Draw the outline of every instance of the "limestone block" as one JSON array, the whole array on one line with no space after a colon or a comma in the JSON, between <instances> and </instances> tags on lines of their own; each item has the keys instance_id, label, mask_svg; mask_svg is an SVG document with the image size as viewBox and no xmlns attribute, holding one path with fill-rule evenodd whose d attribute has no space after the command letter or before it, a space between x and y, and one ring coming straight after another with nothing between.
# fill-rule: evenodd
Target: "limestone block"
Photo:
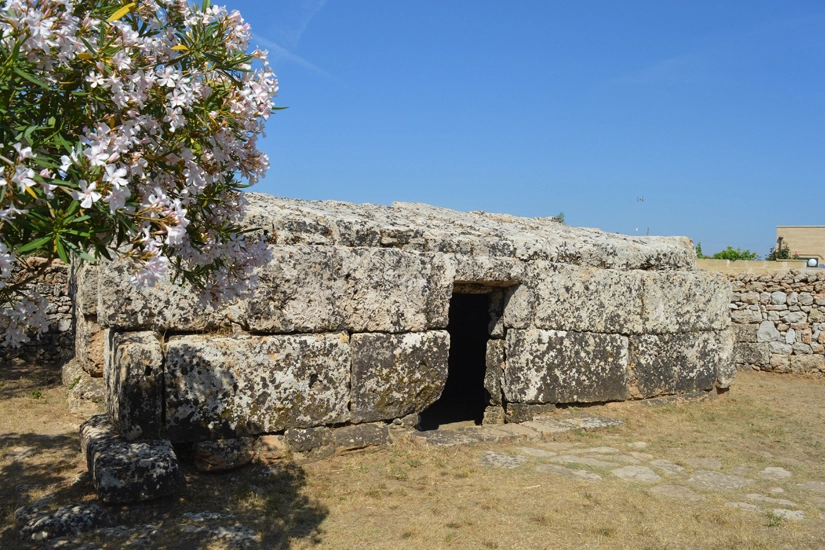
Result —
<instances>
[{"instance_id":1,"label":"limestone block","mask_svg":"<svg viewBox=\"0 0 825 550\"><path fill-rule=\"evenodd\" d=\"M290 453L284 435L262 435L256 439L255 456L256 460L265 464L277 461L286 458Z\"/></svg>"},{"instance_id":2,"label":"limestone block","mask_svg":"<svg viewBox=\"0 0 825 550\"><path fill-rule=\"evenodd\" d=\"M731 317L743 310L729 312L731 288L727 279L722 273L698 272L671 272L663 273L649 272L644 274L643 283L643 324L645 333L674 333L694 331L723 330L729 325ZM754 315L761 321L761 314L756 310Z\"/></svg>"},{"instance_id":3,"label":"limestone block","mask_svg":"<svg viewBox=\"0 0 825 550\"><path fill-rule=\"evenodd\" d=\"M534 262L530 268L531 285L535 285L535 326L542 329L587 332L622 333L638 333L642 331L642 273L554 264L543 262Z\"/></svg>"},{"instance_id":4,"label":"limestone block","mask_svg":"<svg viewBox=\"0 0 825 550\"><path fill-rule=\"evenodd\" d=\"M632 396L646 398L664 394L685 393L712 389L717 378L717 368L723 361L724 346L720 346L721 336L713 331L694 333L631 336L629 340L629 366Z\"/></svg>"},{"instance_id":5,"label":"limestone block","mask_svg":"<svg viewBox=\"0 0 825 550\"><path fill-rule=\"evenodd\" d=\"M759 326L757 334L757 342L766 342L781 341L782 337L780 333L776 328L774 323L770 321L763 321Z\"/></svg>"},{"instance_id":6,"label":"limestone block","mask_svg":"<svg viewBox=\"0 0 825 550\"><path fill-rule=\"evenodd\" d=\"M507 401L513 403L570 403L601 402L627 399L627 338L618 335L551 331L535 329L521 330L508 330L506 341L506 365L502 386Z\"/></svg>"},{"instance_id":7,"label":"limestone block","mask_svg":"<svg viewBox=\"0 0 825 550\"><path fill-rule=\"evenodd\" d=\"M781 305L786 304L787 298L787 294L783 292L779 291L771 292L771 304L776 305Z\"/></svg>"},{"instance_id":8,"label":"limestone block","mask_svg":"<svg viewBox=\"0 0 825 550\"><path fill-rule=\"evenodd\" d=\"M730 315L732 322L740 324L761 323L763 319L762 314L758 311L746 309L742 310L735 310L730 312Z\"/></svg>"},{"instance_id":9,"label":"limestone block","mask_svg":"<svg viewBox=\"0 0 825 550\"><path fill-rule=\"evenodd\" d=\"M749 343L756 343L758 340L758 331L761 325L749 324L741 325L743 324L732 323L731 328L734 332L734 337L736 342Z\"/></svg>"},{"instance_id":10,"label":"limestone block","mask_svg":"<svg viewBox=\"0 0 825 550\"><path fill-rule=\"evenodd\" d=\"M740 295L739 300L746 304L755 304L759 303L760 299L759 293L755 292L746 292L741 294Z\"/></svg>"},{"instance_id":11,"label":"limestone block","mask_svg":"<svg viewBox=\"0 0 825 550\"><path fill-rule=\"evenodd\" d=\"M797 373L825 373L825 356L821 355L791 355L786 358L788 368L788 372Z\"/></svg>"},{"instance_id":12,"label":"limestone block","mask_svg":"<svg viewBox=\"0 0 825 550\"><path fill-rule=\"evenodd\" d=\"M520 423L530 421L537 417L544 415L552 414L556 408L555 404L536 404L514 403L507 403L505 410L505 420L509 423Z\"/></svg>"},{"instance_id":13,"label":"limestone block","mask_svg":"<svg viewBox=\"0 0 825 550\"><path fill-rule=\"evenodd\" d=\"M159 439L162 430L163 392L163 353L159 336L152 332L135 332L133 333L113 333L110 337L110 354L104 374L104 381L106 388L106 407L116 431L128 440L142 439Z\"/></svg>"},{"instance_id":14,"label":"limestone block","mask_svg":"<svg viewBox=\"0 0 825 550\"><path fill-rule=\"evenodd\" d=\"M790 355L793 350L792 346L781 342L769 342L769 348L771 354L775 354Z\"/></svg>"},{"instance_id":15,"label":"limestone block","mask_svg":"<svg viewBox=\"0 0 825 550\"><path fill-rule=\"evenodd\" d=\"M98 325L96 316L77 314L75 318L75 358L85 371L94 377L103 377L104 359L103 348L107 329L103 329Z\"/></svg>"},{"instance_id":16,"label":"limestone block","mask_svg":"<svg viewBox=\"0 0 825 550\"><path fill-rule=\"evenodd\" d=\"M449 346L449 334L444 331L431 331L422 333L394 334L367 333L353 335L351 339L352 353L352 390L351 419L353 423L360 423L387 420L421 412L440 397L447 377Z\"/></svg>"},{"instance_id":17,"label":"limestone block","mask_svg":"<svg viewBox=\"0 0 825 550\"><path fill-rule=\"evenodd\" d=\"M501 405L501 379L504 373L505 361L505 340L490 340L487 342L486 355L486 368L484 380L484 386L489 398L489 405Z\"/></svg>"},{"instance_id":18,"label":"limestone block","mask_svg":"<svg viewBox=\"0 0 825 550\"><path fill-rule=\"evenodd\" d=\"M183 287L168 280L161 280L152 287L146 286L138 289L130 283L133 271L124 261L100 263L99 267L97 321L102 327L115 329L120 331L154 330L161 332L170 330L179 331L197 331L212 330L228 325L224 313L199 303L198 297L191 287Z\"/></svg>"},{"instance_id":19,"label":"limestone block","mask_svg":"<svg viewBox=\"0 0 825 550\"><path fill-rule=\"evenodd\" d=\"M78 311L85 315L97 315L98 289L98 276L99 270L98 265L83 261L77 261L72 264L72 278L74 279L75 293L75 303Z\"/></svg>"},{"instance_id":20,"label":"limestone block","mask_svg":"<svg viewBox=\"0 0 825 550\"><path fill-rule=\"evenodd\" d=\"M175 442L227 438L276 432L289 427L307 427L349 421L350 348L347 335L341 334L218 337L207 335L173 336L166 345L166 427L170 438Z\"/></svg>"},{"instance_id":21,"label":"limestone block","mask_svg":"<svg viewBox=\"0 0 825 550\"><path fill-rule=\"evenodd\" d=\"M128 503L149 500L169 495L175 492L183 483L183 476L180 470L178 461L171 444L168 440L160 440L129 442L118 436L105 415L97 415L84 422L80 427L81 446L93 484L100 500L106 503Z\"/></svg>"},{"instance_id":22,"label":"limestone block","mask_svg":"<svg viewBox=\"0 0 825 550\"><path fill-rule=\"evenodd\" d=\"M512 286L523 282L526 276L526 264L513 258L492 257L484 255L456 255L454 260L456 267L455 280L456 284L469 283L486 284L492 286Z\"/></svg>"},{"instance_id":23,"label":"limestone block","mask_svg":"<svg viewBox=\"0 0 825 550\"><path fill-rule=\"evenodd\" d=\"M388 428L386 424L380 423L374 423L370 424L359 424L340 428L333 430L333 436L336 448L341 451L348 451L362 449L369 447L380 446L386 445L390 443Z\"/></svg>"},{"instance_id":24,"label":"limestone block","mask_svg":"<svg viewBox=\"0 0 825 550\"><path fill-rule=\"evenodd\" d=\"M331 430L325 426L305 429L297 428L285 430L284 437L290 450L298 460L314 460L327 458L333 455L335 450L335 441Z\"/></svg>"},{"instance_id":25,"label":"limestone block","mask_svg":"<svg viewBox=\"0 0 825 550\"><path fill-rule=\"evenodd\" d=\"M736 375L737 370L733 355L736 342L733 330L729 329L720 333L719 334L718 344L719 348L719 362L717 367L716 388L728 388L733 385Z\"/></svg>"},{"instance_id":26,"label":"limestone block","mask_svg":"<svg viewBox=\"0 0 825 550\"><path fill-rule=\"evenodd\" d=\"M803 306L811 306L814 302L813 295L808 292L803 292L799 294L799 304Z\"/></svg>"},{"instance_id":27,"label":"limestone block","mask_svg":"<svg viewBox=\"0 0 825 550\"><path fill-rule=\"evenodd\" d=\"M535 294L527 284L520 284L503 289L500 308L501 314L500 320L490 334L499 337L503 337L504 333L504 328L528 328L534 317L535 303Z\"/></svg>"},{"instance_id":28,"label":"limestone block","mask_svg":"<svg viewBox=\"0 0 825 550\"><path fill-rule=\"evenodd\" d=\"M770 345L767 343L759 343L755 344L745 343L737 343L734 347L733 359L736 364L745 364L761 366L769 364L770 358Z\"/></svg>"},{"instance_id":29,"label":"limestone block","mask_svg":"<svg viewBox=\"0 0 825 550\"><path fill-rule=\"evenodd\" d=\"M198 471L205 472L214 472L235 469L251 462L255 453L256 439L250 437L222 439L194 443L194 462Z\"/></svg>"},{"instance_id":30,"label":"limestone block","mask_svg":"<svg viewBox=\"0 0 825 550\"><path fill-rule=\"evenodd\" d=\"M338 331L363 332L377 331L386 332L423 331L430 327L446 327L447 310L452 290L454 267L443 255L410 252L387 248L296 247L271 247L272 260L258 271L259 286L251 295L229 311L232 319L249 331L277 333Z\"/></svg>"}]
</instances>

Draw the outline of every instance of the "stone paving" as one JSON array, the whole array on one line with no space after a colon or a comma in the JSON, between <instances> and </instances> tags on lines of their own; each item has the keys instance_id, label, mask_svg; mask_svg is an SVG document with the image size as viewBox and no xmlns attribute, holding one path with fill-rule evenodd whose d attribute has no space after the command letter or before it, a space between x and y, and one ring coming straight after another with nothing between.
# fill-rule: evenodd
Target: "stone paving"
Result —
<instances>
[{"instance_id":1,"label":"stone paving","mask_svg":"<svg viewBox=\"0 0 825 550\"><path fill-rule=\"evenodd\" d=\"M620 421L601 417L580 417L557 420L540 419L513 425L489 427L465 428L451 433L447 430L417 433L413 437L424 443L437 446L530 439L532 444L514 446L511 453L484 450L478 464L485 466L511 469L532 468L541 473L577 479L585 483L598 483L612 477L636 485L639 489L664 498L698 501L706 499L708 494L737 490L765 481L794 485L806 490L812 504L825 505L825 481L795 482L792 472L780 466L766 467L760 471L747 465L724 467L720 459L712 457L687 457L680 459L679 464L642 451L648 448L647 442L639 441L626 444L622 448L605 446L585 447L578 443L562 442L544 442L542 438L579 429L593 430L623 425ZM778 486L765 489L771 496L754 492L746 494L742 502L737 497L724 503L728 507L746 513L763 513L779 520L802 521L807 518L801 504L779 496L786 490ZM791 461L771 456L787 463Z\"/></svg>"}]
</instances>

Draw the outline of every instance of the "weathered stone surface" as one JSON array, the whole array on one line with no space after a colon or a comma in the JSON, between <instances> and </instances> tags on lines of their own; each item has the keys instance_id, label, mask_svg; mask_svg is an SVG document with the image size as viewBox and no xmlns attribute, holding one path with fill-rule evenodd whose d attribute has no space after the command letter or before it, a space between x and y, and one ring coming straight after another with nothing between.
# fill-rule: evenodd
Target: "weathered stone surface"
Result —
<instances>
[{"instance_id":1,"label":"weathered stone surface","mask_svg":"<svg viewBox=\"0 0 825 550\"><path fill-rule=\"evenodd\" d=\"M805 512L800 510L774 509L773 508L772 512L774 516L783 519L794 521L803 521L805 518Z\"/></svg>"},{"instance_id":2,"label":"weathered stone surface","mask_svg":"<svg viewBox=\"0 0 825 550\"><path fill-rule=\"evenodd\" d=\"M536 471L543 473L548 473L568 477L574 477L584 481L593 482L597 482L602 481L602 477L595 473L585 470L572 469L556 464L540 464L536 466Z\"/></svg>"},{"instance_id":3,"label":"weathered stone surface","mask_svg":"<svg viewBox=\"0 0 825 550\"><path fill-rule=\"evenodd\" d=\"M410 332L445 327L447 323L445 300L448 305L453 283L454 265L445 263L444 255L410 252L393 249L318 247L271 247L272 260L258 271L259 288L230 311L233 319L247 330L273 333L296 332L321 332L345 330L352 332Z\"/></svg>"},{"instance_id":4,"label":"weathered stone surface","mask_svg":"<svg viewBox=\"0 0 825 550\"><path fill-rule=\"evenodd\" d=\"M748 499L760 502L765 502L784 506L793 507L798 507L798 504L786 499L779 499L765 496L758 494L747 494L746 496Z\"/></svg>"},{"instance_id":5,"label":"weathered stone surface","mask_svg":"<svg viewBox=\"0 0 825 550\"><path fill-rule=\"evenodd\" d=\"M688 482L699 487L718 490L737 489L754 483L754 480L749 479L738 476L707 470L699 470L692 475L688 480Z\"/></svg>"},{"instance_id":6,"label":"weathered stone surface","mask_svg":"<svg viewBox=\"0 0 825 550\"><path fill-rule=\"evenodd\" d=\"M825 356L821 355L801 355L779 356L774 355L771 359L771 367L777 372L804 373L821 373L825 372Z\"/></svg>"},{"instance_id":7,"label":"weathered stone surface","mask_svg":"<svg viewBox=\"0 0 825 550\"><path fill-rule=\"evenodd\" d=\"M825 494L825 481L810 481L806 482L797 484L798 486L807 490L819 493Z\"/></svg>"},{"instance_id":8,"label":"weathered stone surface","mask_svg":"<svg viewBox=\"0 0 825 550\"><path fill-rule=\"evenodd\" d=\"M485 408L482 425L501 425L505 423L506 419L504 407L499 405L495 406L490 406Z\"/></svg>"},{"instance_id":9,"label":"weathered stone surface","mask_svg":"<svg viewBox=\"0 0 825 550\"><path fill-rule=\"evenodd\" d=\"M627 338L616 335L537 330L512 330L507 333L506 364L503 386L503 391L508 402L531 403L555 403L600 402L626 399L628 394L627 381Z\"/></svg>"},{"instance_id":10,"label":"weathered stone surface","mask_svg":"<svg viewBox=\"0 0 825 550\"><path fill-rule=\"evenodd\" d=\"M486 368L484 380L484 386L488 396L488 403L491 405L501 405L502 390L501 389L501 379L503 376L505 365L505 340L488 340L486 350Z\"/></svg>"},{"instance_id":11,"label":"weathered stone surface","mask_svg":"<svg viewBox=\"0 0 825 550\"><path fill-rule=\"evenodd\" d=\"M699 272L659 273L653 272L645 273L643 281L643 324L644 332L657 333L677 333L693 331L723 330L727 328L730 322L729 306L731 292L729 282L723 274L698 271Z\"/></svg>"},{"instance_id":12,"label":"weathered stone surface","mask_svg":"<svg viewBox=\"0 0 825 550\"><path fill-rule=\"evenodd\" d=\"M250 217L247 222L252 226L268 228L278 244L323 242L343 246L382 246L413 250L432 250L481 256L514 257L523 260L537 259L619 269L691 269L695 263L695 254L690 241L684 238L638 237L609 234L596 230L565 226L550 218L521 218L516 216L478 212L466 213L415 203L395 203L391 206L362 205L330 201L305 201L277 198L256 193L248 193Z\"/></svg>"},{"instance_id":13,"label":"weathered stone surface","mask_svg":"<svg viewBox=\"0 0 825 550\"><path fill-rule=\"evenodd\" d=\"M567 454L569 455L561 455L548 458L552 462L563 464L579 464L598 467L611 467L616 466L615 462L606 460L587 457L581 457Z\"/></svg>"},{"instance_id":14,"label":"weathered stone surface","mask_svg":"<svg viewBox=\"0 0 825 550\"><path fill-rule=\"evenodd\" d=\"M705 497L685 487L672 485L658 485L651 487L650 492L657 495L673 498L695 501L703 500Z\"/></svg>"},{"instance_id":15,"label":"weathered stone surface","mask_svg":"<svg viewBox=\"0 0 825 550\"><path fill-rule=\"evenodd\" d=\"M128 440L141 438L150 439L160 438L162 428L163 398L163 353L159 336L152 332L139 332L135 333L111 333L108 347L111 351L104 374L106 389L106 408L117 432Z\"/></svg>"},{"instance_id":16,"label":"weathered stone surface","mask_svg":"<svg viewBox=\"0 0 825 550\"><path fill-rule=\"evenodd\" d=\"M792 477L792 473L780 467L767 467L760 472L760 475L764 478L768 479L779 480L788 478Z\"/></svg>"},{"instance_id":17,"label":"weathered stone surface","mask_svg":"<svg viewBox=\"0 0 825 550\"><path fill-rule=\"evenodd\" d=\"M173 441L192 441L235 437L275 432L290 427L308 427L349 421L350 347L347 334L322 334L324 335L238 336L229 337L193 336L172 336L166 346L166 425L169 436Z\"/></svg>"},{"instance_id":18,"label":"weathered stone surface","mask_svg":"<svg viewBox=\"0 0 825 550\"><path fill-rule=\"evenodd\" d=\"M98 415L85 422L80 428L81 445L94 486L99 498L106 503L127 503L154 499L172 494L179 488L183 481L177 458L169 441L163 440L129 442L118 436L106 416Z\"/></svg>"},{"instance_id":19,"label":"weathered stone surface","mask_svg":"<svg viewBox=\"0 0 825 550\"><path fill-rule=\"evenodd\" d=\"M769 364L770 360L770 345L767 343L759 343L755 344L747 343L738 343L734 345L733 360L735 364L744 364L762 366Z\"/></svg>"},{"instance_id":20,"label":"weathered stone surface","mask_svg":"<svg viewBox=\"0 0 825 550\"><path fill-rule=\"evenodd\" d=\"M759 323L763 320L761 314L758 310L744 309L731 311L730 314L732 321L739 324Z\"/></svg>"},{"instance_id":21,"label":"weathered stone surface","mask_svg":"<svg viewBox=\"0 0 825 550\"><path fill-rule=\"evenodd\" d=\"M543 436L552 436L556 434L573 431L575 427L568 423L550 419L539 419L522 423L521 426L534 430Z\"/></svg>"},{"instance_id":22,"label":"weathered stone surface","mask_svg":"<svg viewBox=\"0 0 825 550\"><path fill-rule=\"evenodd\" d=\"M506 422L511 423L520 423L530 421L539 416L551 414L556 410L555 404L536 404L514 403L507 403L505 417Z\"/></svg>"},{"instance_id":23,"label":"weathered stone surface","mask_svg":"<svg viewBox=\"0 0 825 550\"><path fill-rule=\"evenodd\" d=\"M642 332L642 272L629 272L535 262L530 267L530 280L535 282L536 309L535 314L535 325L540 329L625 334Z\"/></svg>"},{"instance_id":24,"label":"weathered stone surface","mask_svg":"<svg viewBox=\"0 0 825 550\"><path fill-rule=\"evenodd\" d=\"M674 475L684 470L684 468L670 461L663 459L658 459L650 462L650 465L662 470L665 474L670 475Z\"/></svg>"},{"instance_id":25,"label":"weathered stone surface","mask_svg":"<svg viewBox=\"0 0 825 550\"><path fill-rule=\"evenodd\" d=\"M43 541L63 536L77 536L82 533L90 531L110 521L109 515L100 507L93 503L75 503L61 506L53 511L45 511L24 507L15 511L15 519L20 528L20 533L23 538L38 541Z\"/></svg>"},{"instance_id":26,"label":"weathered stone surface","mask_svg":"<svg viewBox=\"0 0 825 550\"><path fill-rule=\"evenodd\" d=\"M285 430L284 437L288 446L297 459L314 460L327 458L333 455L335 451L335 441L331 429L324 427L303 429L299 428Z\"/></svg>"},{"instance_id":27,"label":"weathered stone surface","mask_svg":"<svg viewBox=\"0 0 825 550\"><path fill-rule=\"evenodd\" d=\"M704 391L712 389L717 378L717 366L723 363L723 354L724 348L719 345L720 336L713 332L633 336L629 338L629 364L631 392L634 396L646 398L664 394Z\"/></svg>"},{"instance_id":28,"label":"weathered stone surface","mask_svg":"<svg viewBox=\"0 0 825 550\"><path fill-rule=\"evenodd\" d=\"M758 337L758 332L761 326L762 325L750 324L742 324L732 323L730 328L734 333L734 341L740 343L757 343Z\"/></svg>"},{"instance_id":29,"label":"weathered stone surface","mask_svg":"<svg viewBox=\"0 0 825 550\"><path fill-rule=\"evenodd\" d=\"M367 447L382 446L386 445L390 443L389 432L386 424L372 423L374 424L362 424L343 427L333 430L333 434L335 445L338 450L346 451L362 449Z\"/></svg>"},{"instance_id":30,"label":"weathered stone surface","mask_svg":"<svg viewBox=\"0 0 825 550\"><path fill-rule=\"evenodd\" d=\"M255 459L260 462L266 464L286 458L289 454L289 449L284 435L262 435L257 438L255 448Z\"/></svg>"},{"instance_id":31,"label":"weathered stone surface","mask_svg":"<svg viewBox=\"0 0 825 550\"><path fill-rule=\"evenodd\" d=\"M477 443L476 440L467 434L453 430L428 430L426 431L416 431L410 433L410 440L418 444L439 447L452 447L460 445L467 445Z\"/></svg>"},{"instance_id":32,"label":"weathered stone surface","mask_svg":"<svg viewBox=\"0 0 825 550\"><path fill-rule=\"evenodd\" d=\"M99 326L96 321L96 316L90 315L85 315L78 311L75 317L75 358L86 372L95 377L103 377L104 343L107 331Z\"/></svg>"},{"instance_id":33,"label":"weathered stone surface","mask_svg":"<svg viewBox=\"0 0 825 550\"><path fill-rule=\"evenodd\" d=\"M716 387L721 389L730 388L733 384L735 380L737 370L733 355L734 355L735 340L734 331L729 329L719 333L718 343L718 358L716 383Z\"/></svg>"},{"instance_id":34,"label":"weathered stone surface","mask_svg":"<svg viewBox=\"0 0 825 550\"><path fill-rule=\"evenodd\" d=\"M510 469L515 468L529 460L529 457L520 455L513 456L491 451L486 451L478 462L480 465L493 466Z\"/></svg>"},{"instance_id":35,"label":"weathered stone surface","mask_svg":"<svg viewBox=\"0 0 825 550\"><path fill-rule=\"evenodd\" d=\"M542 449L537 449L529 447L520 447L516 450L525 455L541 458L546 458L550 457L557 456L558 453Z\"/></svg>"},{"instance_id":36,"label":"weathered stone surface","mask_svg":"<svg viewBox=\"0 0 825 550\"><path fill-rule=\"evenodd\" d=\"M690 465L701 468L708 468L712 469L717 470L721 468L722 464L720 459L712 458L685 458L684 462Z\"/></svg>"},{"instance_id":37,"label":"weathered stone surface","mask_svg":"<svg viewBox=\"0 0 825 550\"><path fill-rule=\"evenodd\" d=\"M209 441L195 442L194 447L194 463L199 472L212 472L230 470L243 466L251 462L255 453L256 439L249 437L222 439Z\"/></svg>"},{"instance_id":38,"label":"weathered stone surface","mask_svg":"<svg viewBox=\"0 0 825 550\"><path fill-rule=\"evenodd\" d=\"M611 470L611 472L618 477L626 481L651 482L657 481L661 479L653 470L645 466L634 466L633 465Z\"/></svg>"},{"instance_id":39,"label":"weathered stone surface","mask_svg":"<svg viewBox=\"0 0 825 550\"><path fill-rule=\"evenodd\" d=\"M194 291L189 287L185 287L163 280L151 287L146 285L139 289L130 283L133 273L132 268L124 262L102 262L99 266L97 321L102 327L125 331L154 330L161 332L169 330L182 331L199 331L212 330L229 325L223 312L201 305Z\"/></svg>"},{"instance_id":40,"label":"weathered stone surface","mask_svg":"<svg viewBox=\"0 0 825 550\"><path fill-rule=\"evenodd\" d=\"M562 422L570 425L576 428L585 430L586 431L591 431L612 428L618 428L626 425L623 421L616 419L599 416L582 416L563 419Z\"/></svg>"},{"instance_id":41,"label":"weathered stone surface","mask_svg":"<svg viewBox=\"0 0 825 550\"><path fill-rule=\"evenodd\" d=\"M770 321L763 321L759 326L757 334L757 342L772 342L781 340L781 334L776 328L774 323Z\"/></svg>"},{"instance_id":42,"label":"weathered stone surface","mask_svg":"<svg viewBox=\"0 0 825 550\"><path fill-rule=\"evenodd\" d=\"M448 364L449 334L444 331L432 331L424 333L394 334L356 334L352 336L352 400L350 413L352 423L372 422L400 417L413 413L419 413L439 398L446 382Z\"/></svg>"}]
</instances>

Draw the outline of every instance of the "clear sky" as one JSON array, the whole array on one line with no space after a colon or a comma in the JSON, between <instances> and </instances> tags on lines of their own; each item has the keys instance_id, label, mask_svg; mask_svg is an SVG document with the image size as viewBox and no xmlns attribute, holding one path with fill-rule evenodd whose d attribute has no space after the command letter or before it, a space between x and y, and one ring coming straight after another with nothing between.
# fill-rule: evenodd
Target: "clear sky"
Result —
<instances>
[{"instance_id":1,"label":"clear sky","mask_svg":"<svg viewBox=\"0 0 825 550\"><path fill-rule=\"evenodd\" d=\"M394 201L418 201L460 210L480 210L528 216L551 216L563 211L569 224L628 234L683 235L701 242L706 255L730 245L766 254L774 242L776 225L825 225L825 4L821 1L648 1L326 0L225 0L252 24L254 43L267 50L280 82L279 104L290 107L271 117L262 146L273 166L255 190L288 197L388 204Z\"/></svg>"}]
</instances>

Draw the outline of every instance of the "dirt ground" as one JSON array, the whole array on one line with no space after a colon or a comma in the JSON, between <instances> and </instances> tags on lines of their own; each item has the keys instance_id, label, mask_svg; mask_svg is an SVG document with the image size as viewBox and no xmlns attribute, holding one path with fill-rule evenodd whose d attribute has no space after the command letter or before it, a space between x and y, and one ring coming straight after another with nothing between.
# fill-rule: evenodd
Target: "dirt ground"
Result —
<instances>
[{"instance_id":1,"label":"dirt ground","mask_svg":"<svg viewBox=\"0 0 825 550\"><path fill-rule=\"evenodd\" d=\"M388 448L358 452L308 464L251 465L228 473L204 475L185 463L186 485L177 496L130 507L107 507L110 528L71 538L39 544L19 537L13 510L49 493L57 504L96 500L79 452L77 428L82 419L69 413L57 371L0 368L0 548L51 548L248 548L413 549L429 548L506 549L780 549L825 549L825 491L825 440L825 379L743 372L727 397L697 403L657 406L631 402L587 409L587 413L624 420L626 426L603 431L566 433L551 442L528 441L489 443L450 449L423 448L402 438ZM618 466L563 465L599 475L602 481L589 481L540 469L551 460L538 451L558 450L567 442L572 452L584 453L608 446L628 457L634 452L641 466L660 458L683 468L670 476L658 468L659 481L626 481L611 472ZM711 470L751 481L747 486L729 489L706 488L692 481L699 473ZM523 457L515 468L480 465L480 457L489 452ZM690 498L663 495L656 486L678 487ZM779 508L795 512L788 517Z\"/></svg>"}]
</instances>

